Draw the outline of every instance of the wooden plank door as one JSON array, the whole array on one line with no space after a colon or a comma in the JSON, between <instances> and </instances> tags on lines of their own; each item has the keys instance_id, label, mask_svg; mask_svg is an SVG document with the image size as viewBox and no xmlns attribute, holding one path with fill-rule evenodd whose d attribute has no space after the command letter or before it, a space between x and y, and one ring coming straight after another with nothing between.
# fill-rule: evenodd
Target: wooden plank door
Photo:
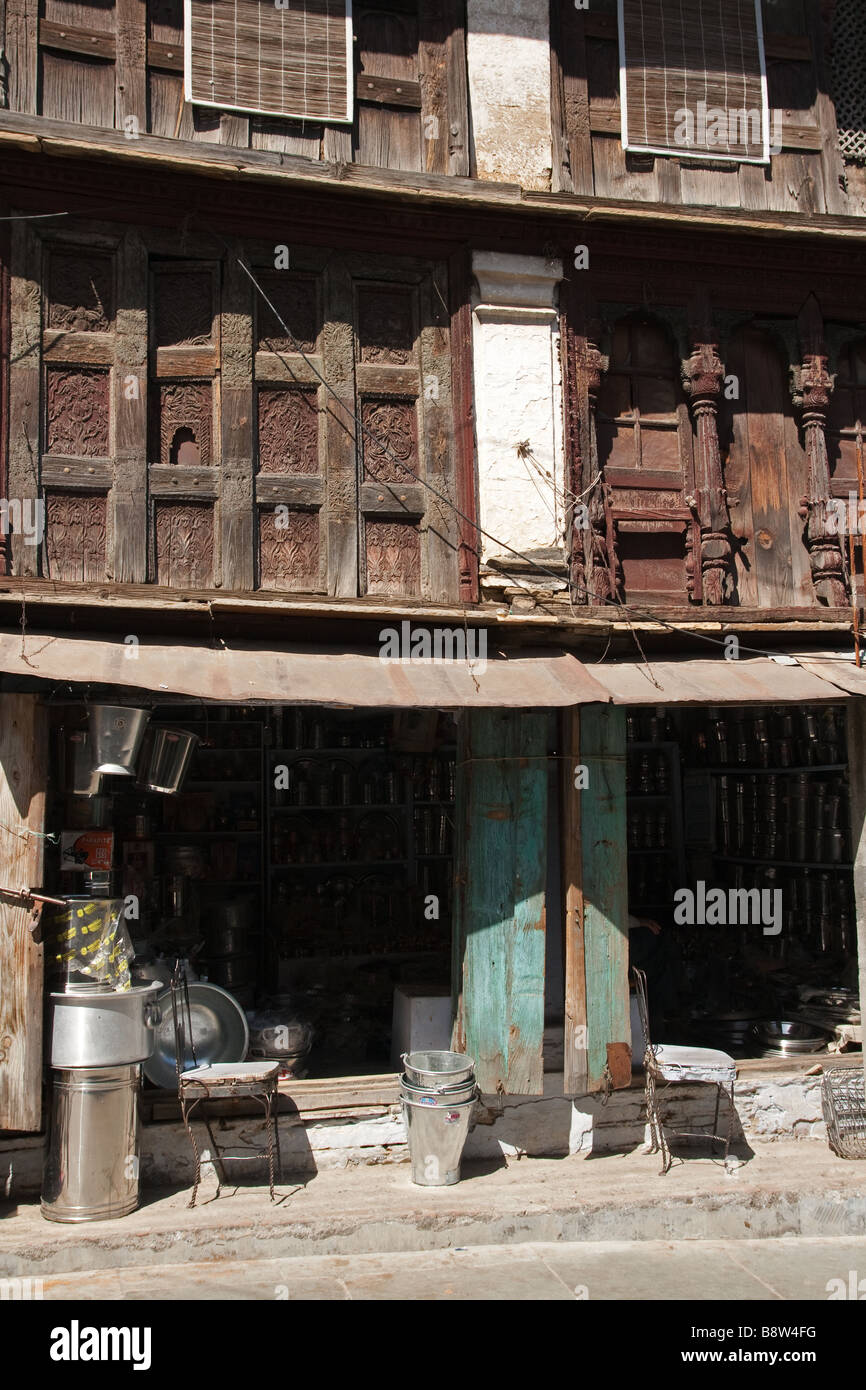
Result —
<instances>
[{"instance_id":1,"label":"wooden plank door","mask_svg":"<svg viewBox=\"0 0 866 1390\"><path fill-rule=\"evenodd\" d=\"M787 383L788 369L779 348L769 334L749 326L736 335L725 358L727 371L740 381L740 398L729 407L730 450L724 467L733 534L746 539L736 559L739 602L747 606L785 607L814 604L814 597L808 555L803 539L803 521L798 515L799 501L807 492L806 459L799 440Z\"/></svg>"},{"instance_id":2,"label":"wooden plank door","mask_svg":"<svg viewBox=\"0 0 866 1390\"><path fill-rule=\"evenodd\" d=\"M456 1043L475 1059L479 1084L483 1093L542 1094L543 1085L543 1044L545 987L545 904L548 783L547 756L551 714L519 710L473 710L464 716L458 760L458 888L455 918L455 992L457 999Z\"/></svg>"},{"instance_id":3,"label":"wooden plank door","mask_svg":"<svg viewBox=\"0 0 866 1390\"><path fill-rule=\"evenodd\" d=\"M573 873L567 885L565 1080L566 1093L583 1094L629 1084L631 1076L628 970L628 913L625 768L626 748L625 709L617 706L588 705L565 714L572 727L566 745L570 754L566 767L572 772L577 762L586 769L587 785L578 791L572 784L567 796L579 799L579 810L564 818L566 831L577 835L576 842L566 846L563 862Z\"/></svg>"}]
</instances>

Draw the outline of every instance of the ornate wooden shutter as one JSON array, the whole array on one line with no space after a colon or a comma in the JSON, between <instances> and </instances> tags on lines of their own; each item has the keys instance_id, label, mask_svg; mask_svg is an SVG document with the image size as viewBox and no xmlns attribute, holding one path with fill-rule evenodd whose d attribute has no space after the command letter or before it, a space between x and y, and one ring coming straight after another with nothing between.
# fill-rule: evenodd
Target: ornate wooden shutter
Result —
<instances>
[{"instance_id":1,"label":"ornate wooden shutter","mask_svg":"<svg viewBox=\"0 0 866 1390\"><path fill-rule=\"evenodd\" d=\"M254 293L256 332L257 467L255 489L258 542L258 582L263 589L326 591L329 571L325 510L325 463L333 428L330 395L316 373L328 379L335 368L333 334L323 334L323 306L322 257L292 251L292 269L255 271L257 280L293 336L288 336L258 293Z\"/></svg>"},{"instance_id":2,"label":"ornate wooden shutter","mask_svg":"<svg viewBox=\"0 0 866 1390\"><path fill-rule=\"evenodd\" d=\"M369 278L369 268L355 264L354 291L356 374L360 435L360 476L359 507L361 526L360 586L363 593L423 597L443 602L458 598L458 526L456 514L442 497L456 503L454 446L451 422L451 370L445 269L438 265L422 271L408 271L399 279Z\"/></svg>"},{"instance_id":3,"label":"ornate wooden shutter","mask_svg":"<svg viewBox=\"0 0 866 1390\"><path fill-rule=\"evenodd\" d=\"M151 398L153 411L150 449L149 490L152 501L151 576L158 584L183 588L212 588L217 571L215 503L219 495L221 432L217 425L216 408L220 354L219 315L219 265L209 262L155 261L151 268Z\"/></svg>"}]
</instances>

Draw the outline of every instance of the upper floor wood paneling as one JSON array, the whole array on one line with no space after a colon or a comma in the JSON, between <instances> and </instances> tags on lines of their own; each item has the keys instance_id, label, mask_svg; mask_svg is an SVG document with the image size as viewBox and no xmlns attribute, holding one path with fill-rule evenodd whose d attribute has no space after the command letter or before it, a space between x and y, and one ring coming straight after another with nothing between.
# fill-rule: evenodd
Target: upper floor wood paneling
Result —
<instances>
[{"instance_id":1,"label":"upper floor wood paneling","mask_svg":"<svg viewBox=\"0 0 866 1390\"><path fill-rule=\"evenodd\" d=\"M11 573L76 582L152 583L185 590L275 590L339 596L380 595L449 603L466 594L467 582L455 506L462 485L455 423L464 410L452 369L449 273L445 262L292 246L290 267L275 270L274 246L233 243L222 255L204 254L193 238L182 256L174 233L64 224L62 233L19 220L12 231L7 495L45 505L46 535L42 549L12 534Z\"/></svg>"},{"instance_id":2,"label":"upper floor wood paneling","mask_svg":"<svg viewBox=\"0 0 866 1390\"><path fill-rule=\"evenodd\" d=\"M362 0L354 6L354 72L355 117L352 126L283 119L192 105L183 100L183 0L8 0L5 51L9 62L8 107L14 111L100 128L123 130L131 140L141 133L299 155L314 159L434 173L468 174L469 162L463 3L458 0Z\"/></svg>"},{"instance_id":3,"label":"upper floor wood paneling","mask_svg":"<svg viewBox=\"0 0 866 1390\"><path fill-rule=\"evenodd\" d=\"M616 0L596 0L585 10L552 0L554 145L554 187L607 198L737 209L826 213L861 212L866 204L855 192L855 167L844 163L839 151L831 80L832 7L815 0L763 0L762 11L771 127L781 131L781 151L772 155L769 166L628 152L622 146L619 55Z\"/></svg>"}]
</instances>

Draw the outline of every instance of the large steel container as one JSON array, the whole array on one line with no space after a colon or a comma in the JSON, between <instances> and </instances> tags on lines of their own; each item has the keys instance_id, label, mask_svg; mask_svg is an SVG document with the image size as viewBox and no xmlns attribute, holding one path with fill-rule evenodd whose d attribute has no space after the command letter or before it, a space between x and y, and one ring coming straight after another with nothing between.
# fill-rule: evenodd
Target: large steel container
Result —
<instances>
[{"instance_id":1,"label":"large steel container","mask_svg":"<svg viewBox=\"0 0 866 1390\"><path fill-rule=\"evenodd\" d=\"M146 1061L152 1056L155 1046L155 1030L161 1019L161 1011L156 1001L163 985L159 980L124 991L63 992L51 994L52 1016L51 1066L62 1069L77 1068L114 1067Z\"/></svg>"},{"instance_id":2,"label":"large steel container","mask_svg":"<svg viewBox=\"0 0 866 1390\"><path fill-rule=\"evenodd\" d=\"M93 772L127 776L134 775L136 761L149 718L149 711L123 706L93 705L89 707L90 741L93 756Z\"/></svg>"},{"instance_id":3,"label":"large steel container","mask_svg":"<svg viewBox=\"0 0 866 1390\"><path fill-rule=\"evenodd\" d=\"M49 1143L43 1173L41 1209L46 1220L73 1223L118 1218L136 1209L139 1201L138 1112L136 1104L141 1070L137 1064L119 1067L55 1071Z\"/></svg>"},{"instance_id":4,"label":"large steel container","mask_svg":"<svg viewBox=\"0 0 866 1390\"><path fill-rule=\"evenodd\" d=\"M402 1104L411 1162L411 1175L413 1183L424 1186L443 1186L456 1184L460 1178L461 1159L475 1100L474 1096L458 1102L441 1103L441 1094L429 1093L427 1098L410 1099L404 1086L402 1094Z\"/></svg>"},{"instance_id":5,"label":"large steel container","mask_svg":"<svg viewBox=\"0 0 866 1390\"><path fill-rule=\"evenodd\" d=\"M185 730L150 724L145 735L136 785L146 790L170 795L178 791L186 775L194 753L200 741L198 736Z\"/></svg>"}]
</instances>

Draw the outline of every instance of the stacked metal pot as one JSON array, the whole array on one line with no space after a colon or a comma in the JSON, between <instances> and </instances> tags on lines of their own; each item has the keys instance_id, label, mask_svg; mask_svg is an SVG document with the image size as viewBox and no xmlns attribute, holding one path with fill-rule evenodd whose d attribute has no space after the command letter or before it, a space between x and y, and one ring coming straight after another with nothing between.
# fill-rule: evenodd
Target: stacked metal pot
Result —
<instances>
[{"instance_id":1,"label":"stacked metal pot","mask_svg":"<svg viewBox=\"0 0 866 1390\"><path fill-rule=\"evenodd\" d=\"M404 1070L401 1080L401 1098L410 1152L412 1181L423 1186L453 1185L459 1181L461 1160L473 1108L478 1094L474 1071L475 1062L466 1055L443 1051L420 1051L402 1055Z\"/></svg>"}]
</instances>

